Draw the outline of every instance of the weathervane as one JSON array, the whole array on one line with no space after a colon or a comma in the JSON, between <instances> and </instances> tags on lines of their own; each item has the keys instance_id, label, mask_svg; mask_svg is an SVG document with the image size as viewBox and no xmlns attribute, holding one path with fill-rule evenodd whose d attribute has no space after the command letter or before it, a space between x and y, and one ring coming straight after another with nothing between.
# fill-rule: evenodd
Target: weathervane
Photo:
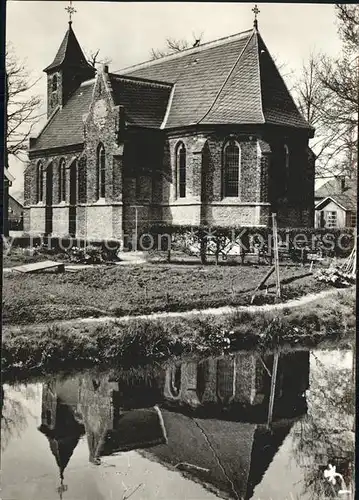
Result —
<instances>
[{"instance_id":1,"label":"weathervane","mask_svg":"<svg viewBox=\"0 0 359 500\"><path fill-rule=\"evenodd\" d=\"M254 8L252 9L252 13L253 12L255 17L254 18L254 28L257 29L258 29L258 25L257 16L260 12L260 11L257 6L257 4L255 4Z\"/></svg>"},{"instance_id":2,"label":"weathervane","mask_svg":"<svg viewBox=\"0 0 359 500\"><path fill-rule=\"evenodd\" d=\"M75 8L72 5L72 0L70 0L70 5L64 9L68 12L69 16L69 24L73 23L72 22L72 15L77 12Z\"/></svg>"},{"instance_id":3,"label":"weathervane","mask_svg":"<svg viewBox=\"0 0 359 500\"><path fill-rule=\"evenodd\" d=\"M59 492L59 499L62 500L63 498L63 493L67 491L68 487L67 485L63 484L63 478L62 476L60 485L57 489L58 494Z\"/></svg>"}]
</instances>

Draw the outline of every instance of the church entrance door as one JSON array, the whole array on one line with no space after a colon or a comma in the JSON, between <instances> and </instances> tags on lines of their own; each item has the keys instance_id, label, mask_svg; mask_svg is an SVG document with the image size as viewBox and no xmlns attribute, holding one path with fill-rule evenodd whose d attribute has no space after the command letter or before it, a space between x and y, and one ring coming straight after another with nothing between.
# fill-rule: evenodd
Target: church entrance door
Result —
<instances>
[{"instance_id":1,"label":"church entrance door","mask_svg":"<svg viewBox=\"0 0 359 500\"><path fill-rule=\"evenodd\" d=\"M46 195L45 218L45 235L51 235L52 231L53 207L52 209L53 199L52 193L53 187L53 165L51 162L46 169Z\"/></svg>"},{"instance_id":2,"label":"church entrance door","mask_svg":"<svg viewBox=\"0 0 359 500\"><path fill-rule=\"evenodd\" d=\"M69 202L69 232L70 236L75 237L76 235L76 215L77 193L77 163L75 160L70 167L70 180L69 185L70 183Z\"/></svg>"}]
</instances>

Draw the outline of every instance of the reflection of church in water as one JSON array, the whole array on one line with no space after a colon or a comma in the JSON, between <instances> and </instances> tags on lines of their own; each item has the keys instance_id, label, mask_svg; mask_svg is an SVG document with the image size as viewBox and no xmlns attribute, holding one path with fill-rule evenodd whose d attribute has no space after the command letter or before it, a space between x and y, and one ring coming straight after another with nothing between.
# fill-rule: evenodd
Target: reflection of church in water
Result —
<instances>
[{"instance_id":1,"label":"reflection of church in water","mask_svg":"<svg viewBox=\"0 0 359 500\"><path fill-rule=\"evenodd\" d=\"M46 435L63 479L63 473L81 436L86 435L90 462L101 465L101 457L135 449L148 459L159 462L168 468L180 470L183 475L225 498L249 499L296 419L306 411L305 392L309 384L309 352L288 353L263 355L242 352L228 357L211 358L198 362L189 361L163 368L157 375L134 381L122 376L105 374L96 376L90 374L63 382L52 382L44 384L42 402L42 423L39 430ZM275 385L271 375L276 371Z\"/></svg>"}]
</instances>

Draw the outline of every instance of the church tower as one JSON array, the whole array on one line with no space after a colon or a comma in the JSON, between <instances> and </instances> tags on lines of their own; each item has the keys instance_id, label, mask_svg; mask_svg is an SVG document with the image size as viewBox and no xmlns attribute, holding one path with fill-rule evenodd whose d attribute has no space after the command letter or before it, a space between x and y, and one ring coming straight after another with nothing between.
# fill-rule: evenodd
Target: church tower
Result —
<instances>
[{"instance_id":1,"label":"church tower","mask_svg":"<svg viewBox=\"0 0 359 500\"><path fill-rule=\"evenodd\" d=\"M43 70L47 75L47 117L49 117L56 108L64 106L72 93L77 89L82 82L95 77L95 70L87 61L72 28L72 21L70 20L68 29L52 63Z\"/></svg>"}]
</instances>

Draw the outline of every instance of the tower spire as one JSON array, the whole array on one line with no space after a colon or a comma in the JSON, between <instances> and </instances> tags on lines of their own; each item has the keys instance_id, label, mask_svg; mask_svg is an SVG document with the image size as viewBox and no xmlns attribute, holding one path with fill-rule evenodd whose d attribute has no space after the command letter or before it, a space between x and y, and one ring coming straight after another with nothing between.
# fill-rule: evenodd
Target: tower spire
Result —
<instances>
[{"instance_id":1,"label":"tower spire","mask_svg":"<svg viewBox=\"0 0 359 500\"><path fill-rule=\"evenodd\" d=\"M256 3L254 7L252 10L252 11L254 14L254 21L253 25L256 30L258 30L258 25L257 16L260 12L260 9L259 11L258 7Z\"/></svg>"},{"instance_id":2,"label":"tower spire","mask_svg":"<svg viewBox=\"0 0 359 500\"><path fill-rule=\"evenodd\" d=\"M70 0L69 5L70 6L65 7L65 9L67 12L69 16L69 24L71 27L72 21L72 15L77 12L75 8L74 8L72 4L72 0Z\"/></svg>"}]
</instances>

